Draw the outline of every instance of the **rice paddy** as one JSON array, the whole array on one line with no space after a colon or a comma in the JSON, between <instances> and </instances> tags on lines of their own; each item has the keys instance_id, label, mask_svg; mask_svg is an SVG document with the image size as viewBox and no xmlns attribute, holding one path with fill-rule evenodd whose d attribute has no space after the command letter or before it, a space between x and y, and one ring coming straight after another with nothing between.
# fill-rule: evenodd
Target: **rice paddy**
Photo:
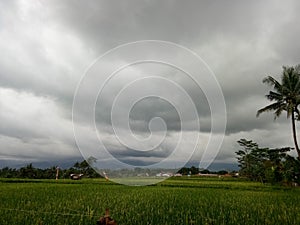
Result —
<instances>
[{"instance_id":1,"label":"rice paddy","mask_svg":"<svg viewBox=\"0 0 300 225\"><path fill-rule=\"evenodd\" d=\"M61 180L56 181L44 180L0 179L0 225L20 224L29 225L35 224L60 225L76 224L87 225L95 224L104 213L106 208L110 209L111 217L117 221L119 225L151 225L172 225L203 224L207 225L222 224L226 225L249 224L300 224L300 188L272 186L235 179L229 179L181 177L183 178L172 178L156 185L139 187L126 186L108 182L103 179L84 179L79 181Z\"/></svg>"}]
</instances>

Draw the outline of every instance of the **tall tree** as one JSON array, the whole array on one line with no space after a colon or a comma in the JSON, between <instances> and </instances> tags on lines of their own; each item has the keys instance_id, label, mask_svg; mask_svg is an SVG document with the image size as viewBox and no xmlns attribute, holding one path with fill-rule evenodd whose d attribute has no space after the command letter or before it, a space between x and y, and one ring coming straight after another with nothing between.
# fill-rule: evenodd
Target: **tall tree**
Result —
<instances>
[{"instance_id":1,"label":"tall tree","mask_svg":"<svg viewBox=\"0 0 300 225\"><path fill-rule=\"evenodd\" d=\"M293 181L298 182L297 177L299 169L297 166L298 164L293 161L300 162L287 154L291 149L290 147L286 147L273 149L265 148L260 148L257 143L253 142L252 140L240 139L238 142L241 148L236 152L239 165L240 169L240 175L248 178L252 180L257 181L275 183L283 181L289 182Z\"/></svg>"},{"instance_id":2,"label":"tall tree","mask_svg":"<svg viewBox=\"0 0 300 225\"><path fill-rule=\"evenodd\" d=\"M281 78L281 82L277 81L276 79L271 76L264 78L263 83L268 84L273 87L273 91L269 91L269 92L266 96L267 99L275 102L257 111L257 118L262 112L274 111L275 119L280 116L283 111L286 111L287 115L287 118L291 118L293 138L298 157L300 160L300 152L297 140L295 120L300 118L298 107L300 103L300 67L299 65L295 67L283 67L282 75Z\"/></svg>"},{"instance_id":3,"label":"tall tree","mask_svg":"<svg viewBox=\"0 0 300 225\"><path fill-rule=\"evenodd\" d=\"M266 151L269 149L259 148L257 143L253 142L252 140L240 139L237 143L243 148L236 152L239 165L240 169L240 175L247 177L252 180L260 181L263 182L264 178L264 162L266 159Z\"/></svg>"}]
</instances>

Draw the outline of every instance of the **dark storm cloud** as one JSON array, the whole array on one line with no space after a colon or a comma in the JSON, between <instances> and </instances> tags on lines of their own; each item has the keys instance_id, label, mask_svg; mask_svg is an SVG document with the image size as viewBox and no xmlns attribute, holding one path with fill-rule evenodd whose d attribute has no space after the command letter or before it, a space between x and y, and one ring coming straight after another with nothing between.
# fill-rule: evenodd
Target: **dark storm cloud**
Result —
<instances>
[{"instance_id":1,"label":"dark storm cloud","mask_svg":"<svg viewBox=\"0 0 300 225\"><path fill-rule=\"evenodd\" d=\"M181 1L124 1L120 2L102 1L89 1L89 3L78 1L54 1L50 3L52 7L51 13L58 18L65 27L71 29L85 39L100 48L110 48L122 43L136 40L151 39L163 39L171 41L189 43L198 45L201 42L211 38L211 35L221 35L224 33L231 35L243 36L254 35L252 31L257 31L257 27L261 27L261 16L266 13L265 8L269 2L261 3L260 1L248 2L235 1L230 2L202 1L190 1L188 3ZM101 43L97 40L101 39Z\"/></svg>"},{"instance_id":2,"label":"dark storm cloud","mask_svg":"<svg viewBox=\"0 0 300 225\"><path fill-rule=\"evenodd\" d=\"M121 162L128 163L135 166L139 166L144 165L144 166L149 165L156 163L158 163L167 157L168 157L171 152L172 151L168 148L165 148L161 149L155 149L150 151L144 152L138 151L131 149L120 150L119 148L117 151L110 151L110 152L114 158L115 158Z\"/></svg>"},{"instance_id":3,"label":"dark storm cloud","mask_svg":"<svg viewBox=\"0 0 300 225\"><path fill-rule=\"evenodd\" d=\"M56 155L67 155L78 154L72 133L71 108L74 92L79 81L85 70L95 58L110 49L124 43L146 39L157 39L175 42L191 49L201 56L215 74L223 91L227 108L227 127L225 140L217 159L230 161L235 143L241 137L256 139L266 145L278 144L287 145L293 142L288 138L290 130L289 123L284 117L274 123L272 114L255 117L256 111L268 103L263 97L270 88L262 84L263 77L270 75L279 78L282 65L292 65L300 63L299 53L300 45L298 39L300 32L298 21L300 5L298 1L209 1L93 1L28 1L0 1L0 50L2 54L0 61L0 118L1 122L0 129L1 155L15 157L19 154L23 156L39 158L51 156L51 149L56 149ZM161 116L172 133L180 130L178 114L170 105L146 100L135 107L130 115L132 129L138 134L148 131L149 121L156 116ZM209 133L211 126L210 110L204 93L193 83L170 70L170 75L166 70L167 77L176 81L188 92L195 103L200 117L201 132ZM110 106L113 95L124 81L119 80L107 93L97 112L97 121L105 135L112 135L111 130L104 127L110 124ZM112 141L111 145L116 147L115 154L125 158L135 154L123 150ZM82 129L86 129L84 120L86 100L90 97L87 92L86 99L82 99ZM288 134L286 138L278 138L280 134L279 129ZM95 144L94 140L87 144Z\"/></svg>"}]
</instances>

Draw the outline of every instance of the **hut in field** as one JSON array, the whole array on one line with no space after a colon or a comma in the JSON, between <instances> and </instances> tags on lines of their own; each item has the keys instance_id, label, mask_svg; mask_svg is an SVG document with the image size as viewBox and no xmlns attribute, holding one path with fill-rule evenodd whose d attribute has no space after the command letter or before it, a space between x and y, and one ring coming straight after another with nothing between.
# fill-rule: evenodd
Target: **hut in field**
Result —
<instances>
[{"instance_id":1,"label":"hut in field","mask_svg":"<svg viewBox=\"0 0 300 225\"><path fill-rule=\"evenodd\" d=\"M83 176L83 174L70 174L70 178L73 180L80 180Z\"/></svg>"}]
</instances>

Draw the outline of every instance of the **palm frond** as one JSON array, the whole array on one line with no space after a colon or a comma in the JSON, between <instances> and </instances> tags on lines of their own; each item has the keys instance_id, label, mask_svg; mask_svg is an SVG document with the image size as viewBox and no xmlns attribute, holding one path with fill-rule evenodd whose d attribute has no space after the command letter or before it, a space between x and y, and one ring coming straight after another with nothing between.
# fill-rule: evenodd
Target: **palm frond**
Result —
<instances>
[{"instance_id":1,"label":"palm frond","mask_svg":"<svg viewBox=\"0 0 300 225\"><path fill-rule=\"evenodd\" d=\"M299 78L296 84L295 83L295 88L294 88L296 93L299 94L300 93L300 75L296 75L299 76Z\"/></svg>"},{"instance_id":2,"label":"palm frond","mask_svg":"<svg viewBox=\"0 0 300 225\"><path fill-rule=\"evenodd\" d=\"M274 78L271 76L269 76L263 79L263 83L269 84L269 85L274 87L274 89L280 92L281 88L282 85Z\"/></svg>"},{"instance_id":3,"label":"palm frond","mask_svg":"<svg viewBox=\"0 0 300 225\"><path fill-rule=\"evenodd\" d=\"M257 111L256 117L257 117L262 113L264 112L275 111L275 117L274 119L280 115L283 110L285 110L285 104L282 102L276 102L274 103L269 105Z\"/></svg>"},{"instance_id":4,"label":"palm frond","mask_svg":"<svg viewBox=\"0 0 300 225\"><path fill-rule=\"evenodd\" d=\"M276 100L276 101L280 101L283 100L283 95L279 93L271 91L270 90L269 94L265 95L267 96L265 97L271 101Z\"/></svg>"}]
</instances>

